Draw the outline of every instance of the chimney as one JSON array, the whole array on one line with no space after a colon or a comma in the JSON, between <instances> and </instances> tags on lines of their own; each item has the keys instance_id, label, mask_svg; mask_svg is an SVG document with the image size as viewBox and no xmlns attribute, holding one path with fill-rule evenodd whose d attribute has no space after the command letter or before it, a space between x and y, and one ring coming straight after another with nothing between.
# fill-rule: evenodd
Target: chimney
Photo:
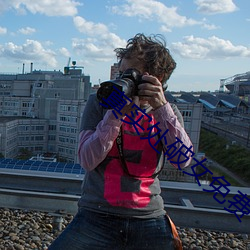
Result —
<instances>
[{"instance_id":1,"label":"chimney","mask_svg":"<svg viewBox=\"0 0 250 250\"><path fill-rule=\"evenodd\" d=\"M33 63L31 61L30 69L30 73L34 72L33 71Z\"/></svg>"},{"instance_id":2,"label":"chimney","mask_svg":"<svg viewBox=\"0 0 250 250\"><path fill-rule=\"evenodd\" d=\"M23 62L22 74L24 74L25 66L25 64Z\"/></svg>"}]
</instances>

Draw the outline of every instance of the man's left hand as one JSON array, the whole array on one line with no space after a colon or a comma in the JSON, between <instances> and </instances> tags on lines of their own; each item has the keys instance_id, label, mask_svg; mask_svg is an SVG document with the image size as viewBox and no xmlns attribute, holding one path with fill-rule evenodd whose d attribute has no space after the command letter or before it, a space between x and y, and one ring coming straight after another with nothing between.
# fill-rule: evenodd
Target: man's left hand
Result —
<instances>
[{"instance_id":1,"label":"man's left hand","mask_svg":"<svg viewBox=\"0 0 250 250\"><path fill-rule=\"evenodd\" d=\"M144 101L148 101L148 102L151 106L153 109L157 109L166 104L167 102L163 91L162 84L158 79L158 78L148 74L149 73L145 73L142 77L143 83L139 84L138 89L139 89L138 93L139 95L139 99Z\"/></svg>"}]
</instances>

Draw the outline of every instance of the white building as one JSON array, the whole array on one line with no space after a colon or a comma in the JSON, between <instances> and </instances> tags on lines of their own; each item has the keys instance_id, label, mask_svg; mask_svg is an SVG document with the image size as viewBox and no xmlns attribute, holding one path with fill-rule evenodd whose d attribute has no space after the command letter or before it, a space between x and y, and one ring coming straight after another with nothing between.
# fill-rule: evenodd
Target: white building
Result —
<instances>
[{"instance_id":1,"label":"white building","mask_svg":"<svg viewBox=\"0 0 250 250\"><path fill-rule=\"evenodd\" d=\"M29 73L12 75L0 74L0 153L6 158L14 158L18 156L19 150L24 148L30 151L35 155L49 152L55 154L64 159L70 162L77 162L77 152L80 118L91 89L90 77L84 75L82 69L75 66L71 67L67 67L64 73L60 71L32 71Z\"/></svg>"},{"instance_id":2,"label":"white building","mask_svg":"<svg viewBox=\"0 0 250 250\"><path fill-rule=\"evenodd\" d=\"M184 121L184 123L185 129L191 140L193 144L193 151L196 155L198 152L199 142L201 123L202 113L202 109L203 105L199 103L195 104L187 103L177 103L179 102L175 103L182 114ZM193 182L195 178L191 176L186 174L179 170L174 168L167 160L165 164L164 168L160 175L161 180L182 181L188 181ZM192 173L191 168L189 167L184 170L187 172ZM197 159L195 155L194 157Z\"/></svg>"}]
</instances>

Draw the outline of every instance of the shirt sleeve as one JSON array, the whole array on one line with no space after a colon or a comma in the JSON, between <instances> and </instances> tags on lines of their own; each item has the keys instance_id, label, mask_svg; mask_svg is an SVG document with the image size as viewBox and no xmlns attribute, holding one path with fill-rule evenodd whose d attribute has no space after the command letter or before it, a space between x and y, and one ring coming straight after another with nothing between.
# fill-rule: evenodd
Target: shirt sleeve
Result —
<instances>
[{"instance_id":1,"label":"shirt sleeve","mask_svg":"<svg viewBox=\"0 0 250 250\"><path fill-rule=\"evenodd\" d=\"M182 116L176 105L168 103L153 112L154 116L156 120L160 124L158 126L161 132L160 134L163 135L163 133L167 131L163 137L162 140L165 150L166 156L171 164L175 167L182 168L187 167L191 163L193 154L193 145L189 137L184 128L184 124ZM171 144L174 146L171 149L169 148Z\"/></svg>"},{"instance_id":2,"label":"shirt sleeve","mask_svg":"<svg viewBox=\"0 0 250 250\"><path fill-rule=\"evenodd\" d=\"M91 130L84 130L80 132L79 139L78 155L80 164L85 170L90 171L99 165L105 158L112 147L114 142L118 135L122 122L121 120L115 119L113 114L111 111L107 111L106 115L105 115L103 120L97 126L95 131Z\"/></svg>"},{"instance_id":3,"label":"shirt sleeve","mask_svg":"<svg viewBox=\"0 0 250 250\"><path fill-rule=\"evenodd\" d=\"M95 95L91 95L86 105L82 118L80 132L79 136L78 155L80 165L87 171L91 171L92 170L99 165L99 163L103 161L112 147L114 142L118 135L122 122L121 120L116 118L112 112L112 110L103 110L100 106L98 101Z\"/></svg>"}]
</instances>

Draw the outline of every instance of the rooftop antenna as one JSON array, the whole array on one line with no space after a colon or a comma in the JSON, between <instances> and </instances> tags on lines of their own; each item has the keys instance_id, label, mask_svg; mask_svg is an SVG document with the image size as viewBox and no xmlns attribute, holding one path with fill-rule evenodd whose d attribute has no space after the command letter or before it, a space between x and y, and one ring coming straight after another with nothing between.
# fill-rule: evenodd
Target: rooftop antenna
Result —
<instances>
[{"instance_id":1,"label":"rooftop antenna","mask_svg":"<svg viewBox=\"0 0 250 250\"><path fill-rule=\"evenodd\" d=\"M71 59L71 57L69 57L68 61L67 66L64 67L64 74L69 74L70 65Z\"/></svg>"}]
</instances>

